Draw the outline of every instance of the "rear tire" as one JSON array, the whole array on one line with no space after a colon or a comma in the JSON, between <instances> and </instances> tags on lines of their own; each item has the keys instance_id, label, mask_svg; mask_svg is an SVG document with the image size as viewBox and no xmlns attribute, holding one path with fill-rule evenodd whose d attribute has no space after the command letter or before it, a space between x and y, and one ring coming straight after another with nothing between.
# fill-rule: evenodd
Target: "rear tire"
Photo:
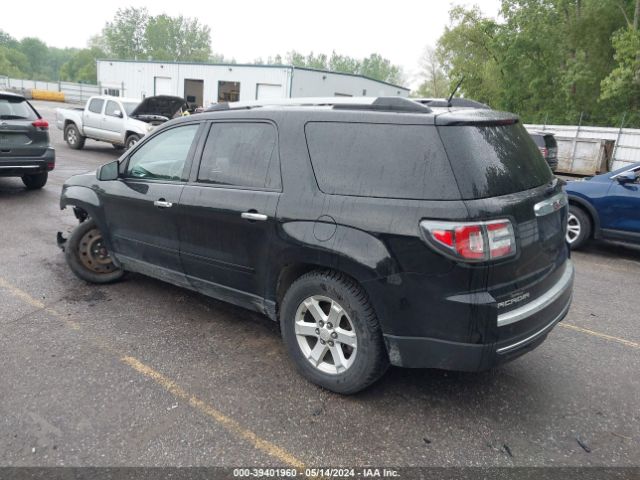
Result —
<instances>
[{"instance_id":1,"label":"rear tire","mask_svg":"<svg viewBox=\"0 0 640 480\"><path fill-rule=\"evenodd\" d=\"M27 190L33 190L42 188L47 183L48 177L48 172L43 172L39 174L26 175L21 178Z\"/></svg>"},{"instance_id":2,"label":"rear tire","mask_svg":"<svg viewBox=\"0 0 640 480\"><path fill-rule=\"evenodd\" d=\"M581 248L587 242L591 235L592 227L592 223L588 214L581 208L571 204L569 207L568 221L566 239L571 249L574 250Z\"/></svg>"},{"instance_id":3,"label":"rear tire","mask_svg":"<svg viewBox=\"0 0 640 480\"><path fill-rule=\"evenodd\" d=\"M282 301L280 319L283 338L289 354L303 376L312 382L332 391L343 394L352 394L360 391L371 385L383 375L389 366L389 362L382 335L375 313L362 287L348 277L334 271L313 271L302 276L291 285Z\"/></svg>"},{"instance_id":4,"label":"rear tire","mask_svg":"<svg viewBox=\"0 0 640 480\"><path fill-rule=\"evenodd\" d=\"M125 145L126 150L128 150L134 146L140 139L140 136L136 134L131 134L126 138Z\"/></svg>"},{"instance_id":5,"label":"rear tire","mask_svg":"<svg viewBox=\"0 0 640 480\"><path fill-rule=\"evenodd\" d=\"M79 131L75 124L70 124L66 125L64 132L64 137L66 141L70 148L79 150L83 148L85 144L86 137L82 136Z\"/></svg>"},{"instance_id":6,"label":"rear tire","mask_svg":"<svg viewBox=\"0 0 640 480\"><path fill-rule=\"evenodd\" d=\"M86 282L101 284L112 283L123 277L124 271L114 265L108 251L102 242L102 234L92 219L87 219L74 229L65 245L65 257L68 265L75 275Z\"/></svg>"}]
</instances>

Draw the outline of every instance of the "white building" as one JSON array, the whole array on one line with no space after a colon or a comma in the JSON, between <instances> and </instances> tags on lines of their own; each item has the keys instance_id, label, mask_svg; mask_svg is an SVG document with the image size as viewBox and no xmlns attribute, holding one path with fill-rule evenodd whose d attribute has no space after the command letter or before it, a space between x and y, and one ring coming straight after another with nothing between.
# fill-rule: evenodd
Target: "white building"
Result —
<instances>
[{"instance_id":1,"label":"white building","mask_svg":"<svg viewBox=\"0 0 640 480\"><path fill-rule=\"evenodd\" d=\"M357 75L281 65L213 64L148 61L97 60L97 79L103 94L140 98L156 95L172 95L184 97L191 104L205 106L213 102L232 101L247 101L260 99L300 97L356 96L408 96L410 89Z\"/></svg>"}]
</instances>

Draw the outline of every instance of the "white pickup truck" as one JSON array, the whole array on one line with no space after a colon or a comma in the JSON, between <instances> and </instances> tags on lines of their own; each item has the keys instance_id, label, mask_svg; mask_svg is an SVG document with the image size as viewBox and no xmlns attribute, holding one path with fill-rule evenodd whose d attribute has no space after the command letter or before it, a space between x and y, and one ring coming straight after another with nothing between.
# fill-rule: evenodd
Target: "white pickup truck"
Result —
<instances>
[{"instance_id":1,"label":"white pickup truck","mask_svg":"<svg viewBox=\"0 0 640 480\"><path fill-rule=\"evenodd\" d=\"M56 108L56 126L63 131L65 140L72 149L82 149L87 138L110 143L117 149L130 148L142 137L152 130L158 125L180 115L189 108L184 98L169 96L160 96L148 97L142 101L135 99L107 96L95 96L90 98L84 108Z\"/></svg>"}]
</instances>

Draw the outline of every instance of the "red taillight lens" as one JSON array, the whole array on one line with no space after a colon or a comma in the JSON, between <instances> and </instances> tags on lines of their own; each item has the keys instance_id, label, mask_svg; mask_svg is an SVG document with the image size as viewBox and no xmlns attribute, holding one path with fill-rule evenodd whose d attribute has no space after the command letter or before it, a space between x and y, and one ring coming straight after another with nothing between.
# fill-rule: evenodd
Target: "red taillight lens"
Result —
<instances>
[{"instance_id":1,"label":"red taillight lens","mask_svg":"<svg viewBox=\"0 0 640 480\"><path fill-rule=\"evenodd\" d=\"M505 219L496 221L467 223L434 221L424 220L419 224L429 245L448 256L465 261L474 262L493 260L513 256L516 252L516 245L514 232L511 222Z\"/></svg>"},{"instance_id":2,"label":"red taillight lens","mask_svg":"<svg viewBox=\"0 0 640 480\"><path fill-rule=\"evenodd\" d=\"M452 231L448 230L435 230L431 232L431 233L435 240L449 247L454 247L454 235Z\"/></svg>"},{"instance_id":3,"label":"red taillight lens","mask_svg":"<svg viewBox=\"0 0 640 480\"><path fill-rule=\"evenodd\" d=\"M455 228L455 249L462 258L475 260L484 259L485 257L485 243L482 229L480 225L468 225Z\"/></svg>"},{"instance_id":4,"label":"red taillight lens","mask_svg":"<svg viewBox=\"0 0 640 480\"><path fill-rule=\"evenodd\" d=\"M539 147L539 149L543 157L546 158L548 157L548 149L545 147Z\"/></svg>"},{"instance_id":5,"label":"red taillight lens","mask_svg":"<svg viewBox=\"0 0 640 480\"><path fill-rule=\"evenodd\" d=\"M42 119L35 120L37 121L32 122L32 126L33 126L41 130L48 130L49 126L48 122L46 120Z\"/></svg>"}]
</instances>

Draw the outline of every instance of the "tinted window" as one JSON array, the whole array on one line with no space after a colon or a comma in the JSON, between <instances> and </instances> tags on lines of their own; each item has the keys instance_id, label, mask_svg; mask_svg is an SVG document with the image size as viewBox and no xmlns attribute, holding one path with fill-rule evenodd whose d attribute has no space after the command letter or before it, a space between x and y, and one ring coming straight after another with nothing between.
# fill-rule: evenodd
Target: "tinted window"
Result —
<instances>
[{"instance_id":1,"label":"tinted window","mask_svg":"<svg viewBox=\"0 0 640 480\"><path fill-rule=\"evenodd\" d=\"M345 195L417 199L458 199L459 195L448 161L435 127L430 126L328 122L311 122L305 128L312 165L320 189L325 193Z\"/></svg>"},{"instance_id":2,"label":"tinted window","mask_svg":"<svg viewBox=\"0 0 640 480\"><path fill-rule=\"evenodd\" d=\"M155 136L145 143L130 156L126 174L131 177L150 179L177 180L181 179L187 157L199 126L195 124L169 129Z\"/></svg>"},{"instance_id":3,"label":"tinted window","mask_svg":"<svg viewBox=\"0 0 640 480\"><path fill-rule=\"evenodd\" d=\"M122 113L120 107L116 102L112 101L108 101L106 106L105 109L105 114L111 116L116 116L115 112L118 111L121 115Z\"/></svg>"},{"instance_id":4,"label":"tinted window","mask_svg":"<svg viewBox=\"0 0 640 480\"><path fill-rule=\"evenodd\" d=\"M33 121L39 118L28 102L22 98L9 96L4 97L0 96L0 119L5 120L9 120L13 119L18 120L29 120Z\"/></svg>"},{"instance_id":5,"label":"tinted window","mask_svg":"<svg viewBox=\"0 0 640 480\"><path fill-rule=\"evenodd\" d=\"M545 147L545 140L543 136L538 134L531 134L531 137L535 144L539 147Z\"/></svg>"},{"instance_id":6,"label":"tinted window","mask_svg":"<svg viewBox=\"0 0 640 480\"><path fill-rule=\"evenodd\" d=\"M88 109L90 112L97 113L101 113L104 100L100 99L92 99L89 104Z\"/></svg>"},{"instance_id":7,"label":"tinted window","mask_svg":"<svg viewBox=\"0 0 640 480\"><path fill-rule=\"evenodd\" d=\"M520 123L511 125L499 126L450 126L438 127L449 157L462 195L466 199L490 197L523 191L551 182L552 174L547 164L541 156L538 147Z\"/></svg>"},{"instance_id":8,"label":"tinted window","mask_svg":"<svg viewBox=\"0 0 640 480\"><path fill-rule=\"evenodd\" d=\"M247 187L280 189L280 176L275 127L266 123L217 123L212 126L203 151L202 159L198 174L198 181L210 183Z\"/></svg>"}]
</instances>

